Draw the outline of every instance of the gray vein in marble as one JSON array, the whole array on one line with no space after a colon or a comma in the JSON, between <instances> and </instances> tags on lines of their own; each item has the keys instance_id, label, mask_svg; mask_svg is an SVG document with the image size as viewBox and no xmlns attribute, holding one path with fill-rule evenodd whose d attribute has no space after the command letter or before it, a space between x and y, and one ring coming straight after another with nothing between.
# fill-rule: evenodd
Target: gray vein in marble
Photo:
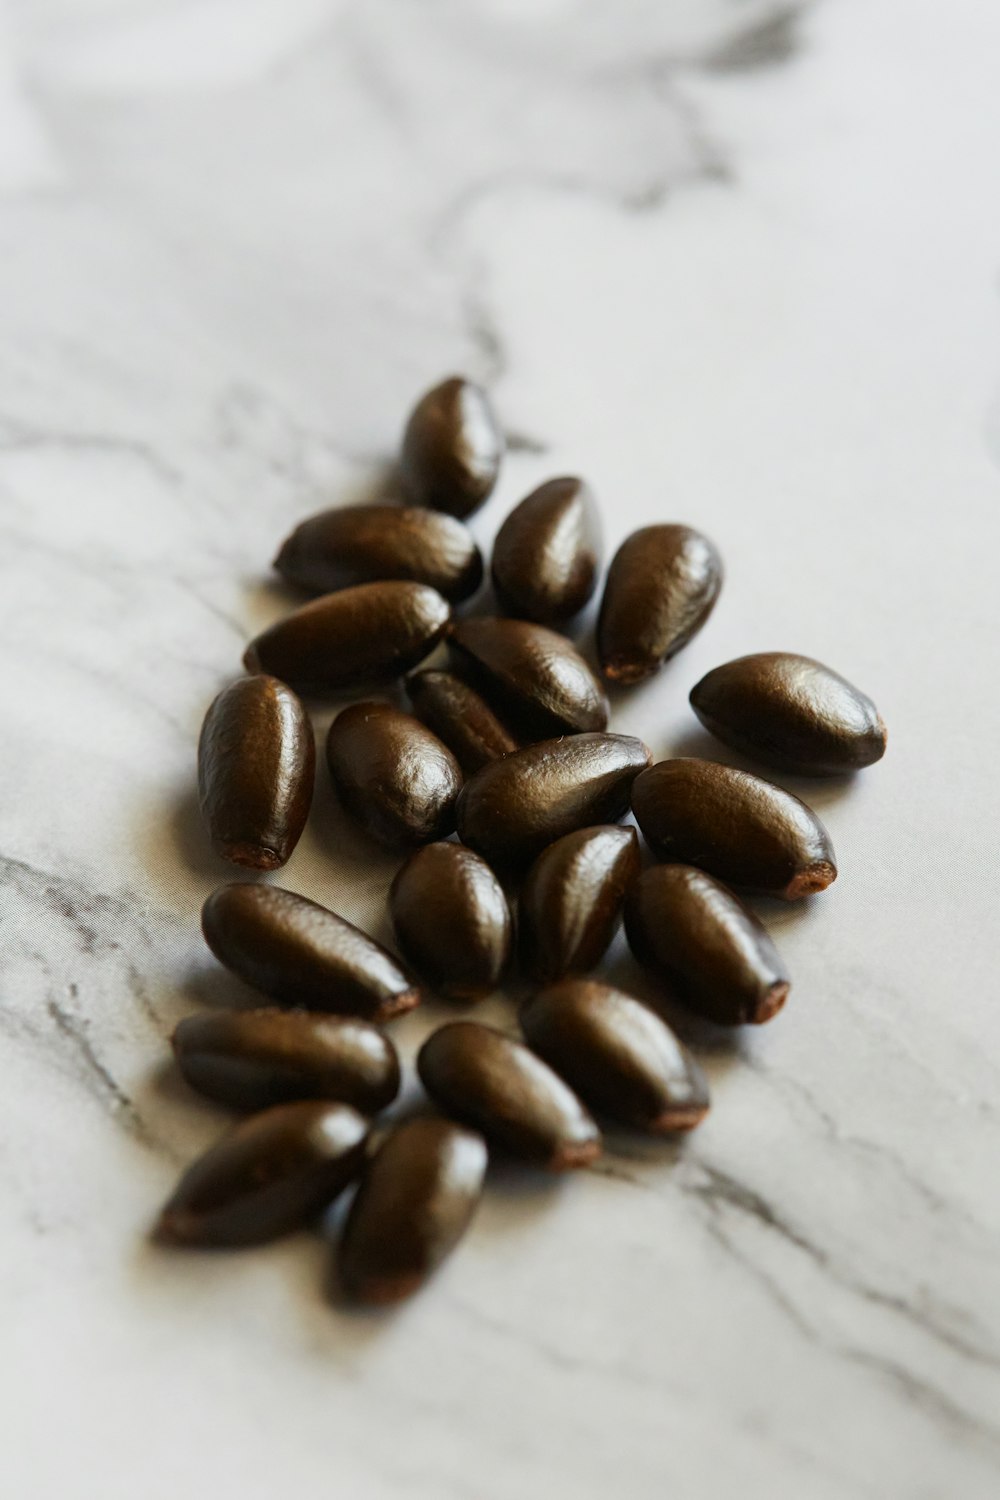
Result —
<instances>
[{"instance_id":1,"label":"gray vein in marble","mask_svg":"<svg viewBox=\"0 0 1000 1500\"><path fill-rule=\"evenodd\" d=\"M145 465L157 479L172 486L179 485L182 477L180 471L160 455L149 443L135 439L95 432L50 429L24 420L9 413L0 412L0 452L28 451L51 448L71 451L89 451L129 457Z\"/></svg>"},{"instance_id":2,"label":"gray vein in marble","mask_svg":"<svg viewBox=\"0 0 1000 1500\"><path fill-rule=\"evenodd\" d=\"M774 67L791 61L797 52L799 44L798 32L804 5L791 5L727 38L703 54L701 64L706 70L722 73L743 72Z\"/></svg>"}]
</instances>

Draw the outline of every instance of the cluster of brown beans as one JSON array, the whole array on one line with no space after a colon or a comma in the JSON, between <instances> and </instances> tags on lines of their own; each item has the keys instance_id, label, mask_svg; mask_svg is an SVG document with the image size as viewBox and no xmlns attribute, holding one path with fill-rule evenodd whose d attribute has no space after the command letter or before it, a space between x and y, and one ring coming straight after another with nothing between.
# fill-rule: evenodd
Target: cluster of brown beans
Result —
<instances>
[{"instance_id":1,"label":"cluster of brown beans","mask_svg":"<svg viewBox=\"0 0 1000 1500\"><path fill-rule=\"evenodd\" d=\"M659 1014L629 995L591 978L622 918L633 954L670 997L722 1026L768 1021L784 1004L790 979L765 929L732 889L794 900L826 888L837 874L830 838L811 808L784 789L745 771L694 757L656 763L641 740L607 732L609 705L600 679L560 632L593 595L599 576L598 519L585 483L555 478L532 493L502 523L492 554L492 579L502 616L451 618L483 581L483 559L461 519L487 498L497 478L504 442L484 391L457 377L428 392L410 415L399 470L411 504L342 508L307 519L283 544L276 567L289 582L321 595L256 638L245 655L248 672L215 699L204 722L199 752L200 802L215 849L235 864L271 871L288 861L308 816L314 781L314 732L298 694L331 696L404 677L412 714L382 700L353 703L334 718L326 744L330 775L343 808L377 842L409 852L388 898L401 960L335 913L280 887L243 881L216 889L203 907L203 933L216 958L273 1002L269 1008L200 1014L181 1022L173 1040L183 1077L202 1093L254 1114L188 1169L159 1221L163 1239L200 1245L261 1242L317 1216L349 1183L360 1180L337 1249L344 1293L359 1302L392 1302L415 1290L457 1242L475 1211L490 1150L556 1171L587 1165L602 1149L595 1114L648 1133L691 1129L710 1106L700 1067ZM691 692L696 715L721 741L770 766L809 776L857 770L883 755L886 730L869 699L832 671L803 656L768 652L714 669ZM610 564L596 632L601 676L615 684L635 684L656 672L704 625L721 587L722 565L712 542L685 525L663 523L628 536ZM466 1004L493 992L510 971L515 951L528 994L518 1012L524 1042L467 1018L449 1022L420 1048L416 1070L437 1111L394 1122L373 1147L370 1120L397 1096L401 1065L383 1025L418 1004L423 990ZM636 831L617 822L631 809L656 862L643 873ZM446 669L411 671L444 639L451 657ZM517 944L508 894L519 885Z\"/></svg>"}]
</instances>

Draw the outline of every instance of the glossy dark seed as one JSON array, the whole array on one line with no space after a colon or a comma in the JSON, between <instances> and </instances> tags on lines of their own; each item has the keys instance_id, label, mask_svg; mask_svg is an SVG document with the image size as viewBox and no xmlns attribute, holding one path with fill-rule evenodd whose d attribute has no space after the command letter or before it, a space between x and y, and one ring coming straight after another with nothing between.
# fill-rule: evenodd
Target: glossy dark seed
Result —
<instances>
[{"instance_id":1,"label":"glossy dark seed","mask_svg":"<svg viewBox=\"0 0 1000 1500\"><path fill-rule=\"evenodd\" d=\"M426 669L410 676L406 682L406 690L415 714L448 745L467 774L471 774L490 762L519 748L520 742L503 723L481 695L461 678L449 672Z\"/></svg>"},{"instance_id":2,"label":"glossy dark seed","mask_svg":"<svg viewBox=\"0 0 1000 1500\"><path fill-rule=\"evenodd\" d=\"M362 1170L368 1122L350 1106L338 1103L303 1101L278 1105L239 1124L187 1170L161 1216L156 1236L166 1242L189 1245L236 1246L262 1243L300 1227L327 1206Z\"/></svg>"},{"instance_id":3,"label":"glossy dark seed","mask_svg":"<svg viewBox=\"0 0 1000 1500\"><path fill-rule=\"evenodd\" d=\"M451 1000L476 1000L496 990L509 960L512 940L511 915L504 892L488 864L470 849L452 842L433 843L417 851L399 871L390 890L389 907L398 946L404 958L431 989Z\"/></svg>"},{"instance_id":4,"label":"glossy dark seed","mask_svg":"<svg viewBox=\"0 0 1000 1500\"><path fill-rule=\"evenodd\" d=\"M400 1069L395 1048L381 1030L359 1019L316 1014L308 1011L263 1008L252 1010L216 1010L190 1016L180 1022L171 1038L179 1069L188 1083L202 1094L238 1108L257 1109L296 1099L331 1099L350 1104L363 1113L374 1114L388 1105L399 1091Z\"/></svg>"},{"instance_id":5,"label":"glossy dark seed","mask_svg":"<svg viewBox=\"0 0 1000 1500\"><path fill-rule=\"evenodd\" d=\"M199 796L202 814L216 852L236 865L259 869L276 869L288 860L302 833L312 800L315 768L315 747L312 726L296 693L272 676L256 675L237 680L221 692L210 706L202 727L198 755Z\"/></svg>"},{"instance_id":6,"label":"glossy dark seed","mask_svg":"<svg viewBox=\"0 0 1000 1500\"><path fill-rule=\"evenodd\" d=\"M390 580L359 585L313 600L263 633L249 646L243 660L248 670L269 672L310 696L328 694L392 680L418 664L435 647L450 617L450 606L437 590L423 584Z\"/></svg>"},{"instance_id":7,"label":"glossy dark seed","mask_svg":"<svg viewBox=\"0 0 1000 1500\"><path fill-rule=\"evenodd\" d=\"M657 858L699 866L727 883L749 892L793 900L825 889L837 876L835 857L829 835L817 816L804 802L783 789L752 774L716 763L690 757L660 762L637 778L632 789L632 807L642 832Z\"/></svg>"},{"instance_id":8,"label":"glossy dark seed","mask_svg":"<svg viewBox=\"0 0 1000 1500\"><path fill-rule=\"evenodd\" d=\"M547 988L525 1001L520 1010L521 1025L530 1044L571 1086L592 1109L626 1125L656 1133L688 1130L697 1125L710 1107L708 1085L698 1064L663 1020L634 998L605 984L569 978Z\"/></svg>"},{"instance_id":9,"label":"glossy dark seed","mask_svg":"<svg viewBox=\"0 0 1000 1500\"><path fill-rule=\"evenodd\" d=\"M704 726L724 743L775 768L803 775L833 775L861 769L881 759L886 749L886 729L872 700L835 672L810 658L785 652L766 652L739 658L709 672L690 692L691 705Z\"/></svg>"},{"instance_id":10,"label":"glossy dark seed","mask_svg":"<svg viewBox=\"0 0 1000 1500\"><path fill-rule=\"evenodd\" d=\"M345 708L331 724L326 743L327 762L336 793L346 811L374 838L388 847L412 846L448 836L455 827L455 805L463 780L460 766L451 751L418 718L383 702L362 702Z\"/></svg>"},{"instance_id":11,"label":"glossy dark seed","mask_svg":"<svg viewBox=\"0 0 1000 1500\"><path fill-rule=\"evenodd\" d=\"M497 532L492 557L492 577L498 600L506 613L545 625L560 626L578 613L589 600L596 586L599 557L599 529L593 495L581 479L567 477L550 480L531 493L512 510Z\"/></svg>"},{"instance_id":12,"label":"glossy dark seed","mask_svg":"<svg viewBox=\"0 0 1000 1500\"><path fill-rule=\"evenodd\" d=\"M520 904L520 957L526 975L539 983L548 983L570 975L584 975L594 968L606 951L618 926L627 890L640 871L639 842L634 828L612 824L582 829L562 837L545 849L529 870L522 889Z\"/></svg>"},{"instance_id":13,"label":"glossy dark seed","mask_svg":"<svg viewBox=\"0 0 1000 1500\"><path fill-rule=\"evenodd\" d=\"M456 518L422 508L380 504L350 506L327 510L302 522L283 543L274 565L289 583L321 593L379 580L408 580L429 585L453 603L473 595L483 578L483 558L470 533Z\"/></svg>"},{"instance_id":14,"label":"glossy dark seed","mask_svg":"<svg viewBox=\"0 0 1000 1500\"><path fill-rule=\"evenodd\" d=\"M456 622L449 636L449 648L471 680L517 731L530 738L604 730L608 720L608 702L603 690L586 662L567 638L547 628L525 621L492 617L474 617Z\"/></svg>"},{"instance_id":15,"label":"glossy dark seed","mask_svg":"<svg viewBox=\"0 0 1000 1500\"><path fill-rule=\"evenodd\" d=\"M701 629L712 610L721 587L723 575L721 559L714 545L703 535L687 526L671 524L645 527L631 534L618 549L608 572L597 628L598 655L604 676L615 683L634 684L654 674Z\"/></svg>"},{"instance_id":16,"label":"glossy dark seed","mask_svg":"<svg viewBox=\"0 0 1000 1500\"><path fill-rule=\"evenodd\" d=\"M373 1305L393 1304L413 1294L449 1255L467 1229L480 1200L488 1156L483 1137L439 1118L414 1118L392 1129L368 1164L348 1216L338 1254L339 1284L350 1301Z\"/></svg>"},{"instance_id":17,"label":"glossy dark seed","mask_svg":"<svg viewBox=\"0 0 1000 1500\"><path fill-rule=\"evenodd\" d=\"M505 442L485 390L462 377L451 377L425 394L411 413L404 434L400 465L403 483L415 503L463 517L478 508L492 491L498 475Z\"/></svg>"},{"instance_id":18,"label":"glossy dark seed","mask_svg":"<svg viewBox=\"0 0 1000 1500\"><path fill-rule=\"evenodd\" d=\"M674 863L647 870L634 885L626 902L625 923L629 942L637 960L666 982L671 993L689 1008L723 1026L769 1021L784 1005L791 981L778 953L760 922L729 889L700 869Z\"/></svg>"},{"instance_id":19,"label":"glossy dark seed","mask_svg":"<svg viewBox=\"0 0 1000 1500\"><path fill-rule=\"evenodd\" d=\"M497 869L515 871L525 868L550 843L577 829L618 819L627 810L631 786L638 773L651 762L650 752L641 740L628 736L604 734L581 734L532 745L485 767L467 782L457 804L458 836Z\"/></svg>"},{"instance_id":20,"label":"glossy dark seed","mask_svg":"<svg viewBox=\"0 0 1000 1500\"><path fill-rule=\"evenodd\" d=\"M418 1005L421 994L393 956L361 930L334 913L297 894L272 885L235 883L220 887L209 896L202 909L202 927L207 944L218 960L249 984L281 1004L385 1021Z\"/></svg>"},{"instance_id":21,"label":"glossy dark seed","mask_svg":"<svg viewBox=\"0 0 1000 1500\"><path fill-rule=\"evenodd\" d=\"M601 1153L601 1136L590 1114L564 1082L543 1061L518 1042L491 1028L467 1020L444 1025L423 1044L417 1059L418 1072L427 1091L444 1112L481 1131L491 1145L512 1156L554 1171L586 1166Z\"/></svg>"}]
</instances>

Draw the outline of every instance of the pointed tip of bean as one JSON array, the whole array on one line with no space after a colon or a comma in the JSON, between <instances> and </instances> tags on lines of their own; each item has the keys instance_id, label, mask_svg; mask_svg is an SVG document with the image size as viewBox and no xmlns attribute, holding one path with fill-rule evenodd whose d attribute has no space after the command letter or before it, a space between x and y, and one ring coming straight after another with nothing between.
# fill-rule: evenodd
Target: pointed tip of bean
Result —
<instances>
[{"instance_id":1,"label":"pointed tip of bean","mask_svg":"<svg viewBox=\"0 0 1000 1500\"><path fill-rule=\"evenodd\" d=\"M601 1156L603 1143L599 1135L590 1139L579 1142L568 1143L560 1147L548 1163L549 1171L558 1172L585 1168Z\"/></svg>"},{"instance_id":2,"label":"pointed tip of bean","mask_svg":"<svg viewBox=\"0 0 1000 1500\"><path fill-rule=\"evenodd\" d=\"M181 1210L173 1209L169 1203L161 1212L153 1226L150 1237L154 1243L162 1245L184 1245L197 1243L198 1238L196 1217Z\"/></svg>"},{"instance_id":3,"label":"pointed tip of bean","mask_svg":"<svg viewBox=\"0 0 1000 1500\"><path fill-rule=\"evenodd\" d=\"M763 1024L771 1020L784 1007L791 985L787 982L773 984L764 996L751 1019L755 1024Z\"/></svg>"},{"instance_id":4,"label":"pointed tip of bean","mask_svg":"<svg viewBox=\"0 0 1000 1500\"><path fill-rule=\"evenodd\" d=\"M392 996L384 1001L373 1018L374 1024L383 1024L393 1020L413 1010L421 1004L423 997L421 990L417 986L413 986Z\"/></svg>"},{"instance_id":5,"label":"pointed tip of bean","mask_svg":"<svg viewBox=\"0 0 1000 1500\"><path fill-rule=\"evenodd\" d=\"M650 1122L649 1128L653 1133L662 1134L685 1133L694 1129L702 1122L709 1110L709 1103L705 1101L671 1105Z\"/></svg>"},{"instance_id":6,"label":"pointed tip of bean","mask_svg":"<svg viewBox=\"0 0 1000 1500\"><path fill-rule=\"evenodd\" d=\"M256 642L251 642L247 648L243 656L243 665L248 673L253 674L259 673L262 669Z\"/></svg>"},{"instance_id":7,"label":"pointed tip of bean","mask_svg":"<svg viewBox=\"0 0 1000 1500\"><path fill-rule=\"evenodd\" d=\"M601 673L607 681L617 686L634 686L651 676L656 669L644 664L638 664L620 659L612 659L601 664Z\"/></svg>"},{"instance_id":8,"label":"pointed tip of bean","mask_svg":"<svg viewBox=\"0 0 1000 1500\"><path fill-rule=\"evenodd\" d=\"M837 867L830 861L817 861L795 875L781 894L784 900L792 901L821 892L830 886L837 878Z\"/></svg>"},{"instance_id":9,"label":"pointed tip of bean","mask_svg":"<svg viewBox=\"0 0 1000 1500\"><path fill-rule=\"evenodd\" d=\"M240 867L268 871L279 869L285 864L287 856L273 849L243 842L222 842L216 846L218 854L227 861Z\"/></svg>"},{"instance_id":10,"label":"pointed tip of bean","mask_svg":"<svg viewBox=\"0 0 1000 1500\"><path fill-rule=\"evenodd\" d=\"M389 1307L408 1299L422 1287L425 1277L416 1273L391 1277L371 1278L351 1283L343 1287L344 1299L357 1306L367 1306L375 1308Z\"/></svg>"}]
</instances>

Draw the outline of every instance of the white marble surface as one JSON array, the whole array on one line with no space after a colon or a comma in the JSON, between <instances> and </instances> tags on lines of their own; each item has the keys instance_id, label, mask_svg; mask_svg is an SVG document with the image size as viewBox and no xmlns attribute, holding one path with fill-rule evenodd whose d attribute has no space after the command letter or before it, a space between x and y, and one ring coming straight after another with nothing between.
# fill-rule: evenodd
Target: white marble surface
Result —
<instances>
[{"instance_id":1,"label":"white marble surface","mask_svg":"<svg viewBox=\"0 0 1000 1500\"><path fill-rule=\"evenodd\" d=\"M334 1495L350 1500L847 1499L986 1500L1000 1491L1000 1157L997 796L1000 481L997 9L978 0L741 0L12 0L0 25L0 649L4 686L0 765L0 1107L1 1491L17 1500ZM223 1124L165 1073L166 1036L179 1015L228 991L199 945L197 906L226 871L206 854L191 803L194 738L207 701L237 665L243 640L286 607L266 568L278 540L301 514L369 487L417 391L455 368L487 379L516 442L497 494L475 523L482 540L530 484L569 467L589 475L605 502L610 536L663 517L701 524L724 549L730 578L712 624L660 680L618 705L618 724L647 734L658 754L699 747L685 692L707 667L745 650L785 647L827 659L874 694L891 728L887 760L852 786L815 789L841 855L841 880L810 908L768 913L796 978L791 1004L773 1026L706 1051L716 1109L683 1150L618 1144L605 1168L544 1190L498 1184L462 1250L426 1295L390 1318L346 1316L323 1297L327 1251L308 1236L247 1256L184 1257L150 1249L144 1232L181 1164ZM321 778L314 821L284 881L374 924L391 867L345 830Z\"/></svg>"}]
</instances>

